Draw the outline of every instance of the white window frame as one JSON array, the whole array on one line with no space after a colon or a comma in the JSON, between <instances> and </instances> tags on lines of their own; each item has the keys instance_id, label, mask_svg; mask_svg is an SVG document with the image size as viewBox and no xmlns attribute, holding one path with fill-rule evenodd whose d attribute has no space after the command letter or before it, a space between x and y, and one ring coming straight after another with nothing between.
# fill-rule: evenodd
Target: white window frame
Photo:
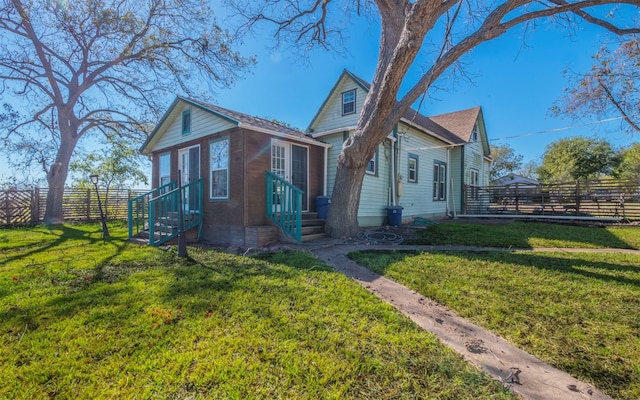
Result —
<instances>
[{"instance_id":1,"label":"white window frame","mask_svg":"<svg viewBox=\"0 0 640 400\"><path fill-rule=\"evenodd\" d=\"M434 161L433 192L433 201L446 201L446 187L447 171L447 167L446 163L439 161Z\"/></svg>"},{"instance_id":2,"label":"white window frame","mask_svg":"<svg viewBox=\"0 0 640 400\"><path fill-rule=\"evenodd\" d=\"M408 169L407 174L407 181L411 183L417 183L418 181L418 175L419 157L416 155L412 154L408 154L408 160L407 165ZM412 169L411 163L412 165L412 160L415 162L413 167ZM413 172L413 176L412 178L412 174Z\"/></svg>"},{"instance_id":3,"label":"white window frame","mask_svg":"<svg viewBox=\"0 0 640 400\"><path fill-rule=\"evenodd\" d=\"M229 178L230 150L229 152L230 141L228 137L217 140L209 141L209 176L210 200L225 200L229 199ZM226 171L225 178L226 187L225 190L225 195L214 195L214 181L213 183L214 172L219 172L222 171ZM214 145L225 143L226 141L226 163L225 165L213 167L215 163L213 158L215 155L212 149Z\"/></svg>"},{"instance_id":4,"label":"white window frame","mask_svg":"<svg viewBox=\"0 0 640 400\"><path fill-rule=\"evenodd\" d=\"M159 154L158 159L158 187L161 187L171 182L171 152L167 152ZM168 167L166 171L163 171L163 159L168 159L168 163L167 167ZM162 174L166 172L166 174Z\"/></svg>"},{"instance_id":5,"label":"white window frame","mask_svg":"<svg viewBox=\"0 0 640 400\"><path fill-rule=\"evenodd\" d=\"M377 146L373 156L369 161L366 168L366 174L374 176L378 176L378 168L377 170L378 164L378 148Z\"/></svg>"}]
</instances>

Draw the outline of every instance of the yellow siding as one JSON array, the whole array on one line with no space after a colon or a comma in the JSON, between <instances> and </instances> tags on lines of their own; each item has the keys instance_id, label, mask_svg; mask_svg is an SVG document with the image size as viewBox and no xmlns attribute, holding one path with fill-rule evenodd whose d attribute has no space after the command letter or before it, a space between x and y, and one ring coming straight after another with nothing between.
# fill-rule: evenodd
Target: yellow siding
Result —
<instances>
[{"instance_id":1,"label":"yellow siding","mask_svg":"<svg viewBox=\"0 0 640 400\"><path fill-rule=\"evenodd\" d=\"M195 107L188 105L182 104L176 107L173 119L167 129L162 135L154 146L152 151L155 151L174 146L184 142L200 138L235 127L236 124ZM190 133L186 135L182 135L182 112L187 109L191 109L191 126Z\"/></svg>"}]
</instances>

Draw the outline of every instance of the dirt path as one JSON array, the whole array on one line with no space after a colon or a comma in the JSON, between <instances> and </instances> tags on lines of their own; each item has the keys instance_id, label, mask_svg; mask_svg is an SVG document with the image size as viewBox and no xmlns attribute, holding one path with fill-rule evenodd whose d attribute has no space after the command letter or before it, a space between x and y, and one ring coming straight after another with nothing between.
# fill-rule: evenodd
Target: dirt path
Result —
<instances>
[{"instance_id":1,"label":"dirt path","mask_svg":"<svg viewBox=\"0 0 640 400\"><path fill-rule=\"evenodd\" d=\"M386 278L376 274L347 258L346 253L361 250L472 250L481 251L491 250L514 251L516 249L493 249L457 246L402 246L343 244L326 244L318 246L305 248L321 260L354 280L381 299L389 303L424 329L438 336L441 341L459 353L466 359L509 387L512 392L525 399L555 400L592 399L612 399L589 384L584 383L517 348L495 334L465 320L446 308L406 287ZM565 249L547 248L527 251L598 252L620 252L640 254L640 251L611 249Z\"/></svg>"}]
</instances>

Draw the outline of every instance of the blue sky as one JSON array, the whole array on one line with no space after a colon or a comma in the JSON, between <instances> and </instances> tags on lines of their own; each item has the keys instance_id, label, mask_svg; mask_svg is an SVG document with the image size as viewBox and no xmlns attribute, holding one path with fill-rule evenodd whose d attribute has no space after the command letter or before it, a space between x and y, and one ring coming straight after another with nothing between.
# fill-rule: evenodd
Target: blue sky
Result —
<instances>
[{"instance_id":1,"label":"blue sky","mask_svg":"<svg viewBox=\"0 0 640 400\"><path fill-rule=\"evenodd\" d=\"M568 118L552 116L549 111L568 84L562 72L567 69L579 72L586 72L592 65L592 57L608 36L604 29L584 24L570 36L567 31L548 24L542 24L536 29L527 33L525 46L522 30L518 28L493 41L485 43L464 58L467 73L472 77L472 81L437 81L440 90L432 91L419 109L424 115L434 115L469 108L478 105L482 106L489 137L492 143L509 145L527 161L540 161L547 144L564 137L581 136L594 137L608 140L615 146L627 146L639 139L621 131L620 121L587 125L571 129L565 128L597 121L598 117L588 120L574 121ZM219 105L249 114L286 121L298 128L305 129L344 68L371 82L377 57L379 35L376 23L362 19L349 33L349 55L339 55L318 51L313 52L306 61L286 52L274 53L267 48L272 45L271 38L264 36L251 38L242 49L245 54L254 53L258 56L258 65L232 88L220 91L215 100ZM416 76L408 76L408 83L415 82Z\"/></svg>"},{"instance_id":2,"label":"blue sky","mask_svg":"<svg viewBox=\"0 0 640 400\"><path fill-rule=\"evenodd\" d=\"M456 82L444 79L435 83L442 89L430 92L419 110L426 115L435 115L482 105L489 138L493 144L508 144L527 161L540 161L547 144L564 137L583 136L605 139L615 146L628 146L640 138L622 132L620 121L588 125L572 129L563 128L597 121L598 117L588 120L576 121L551 115L549 110L567 85L562 71L569 69L578 72L586 72L592 64L591 57L609 36L603 29L585 24L578 27L570 38L566 31L547 23L541 24L524 38L522 30L518 28L495 40L483 44L465 57L466 73L472 77L472 82L464 80ZM358 18L348 33L348 54L341 54L313 51L306 60L284 50L271 52L272 40L266 33L247 38L239 50L246 55L253 54L257 56L258 64L231 88L218 91L213 101L221 106L256 116L273 118L290 123L294 127L305 129L344 68L371 82L375 68L378 50L379 30L376 22L366 18ZM4 157L0 157L0 182L12 173ZM412 73L407 78L405 89L417 78ZM419 70L419 63L412 71ZM173 99L167 99L167 106Z\"/></svg>"}]
</instances>

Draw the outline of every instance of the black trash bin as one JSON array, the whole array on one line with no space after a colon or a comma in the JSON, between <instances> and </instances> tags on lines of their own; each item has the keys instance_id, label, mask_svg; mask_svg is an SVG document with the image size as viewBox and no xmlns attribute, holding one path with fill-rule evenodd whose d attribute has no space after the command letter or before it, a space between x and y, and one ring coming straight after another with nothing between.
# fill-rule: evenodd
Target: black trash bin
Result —
<instances>
[{"instance_id":1,"label":"black trash bin","mask_svg":"<svg viewBox=\"0 0 640 400\"><path fill-rule=\"evenodd\" d=\"M326 220L328 215L330 203L331 203L331 197L325 196L320 196L316 197L316 210L319 219Z\"/></svg>"},{"instance_id":2,"label":"black trash bin","mask_svg":"<svg viewBox=\"0 0 640 400\"><path fill-rule=\"evenodd\" d=\"M398 226L402 225L402 213L403 207L401 206L389 206L387 208L388 224L391 226Z\"/></svg>"}]
</instances>

